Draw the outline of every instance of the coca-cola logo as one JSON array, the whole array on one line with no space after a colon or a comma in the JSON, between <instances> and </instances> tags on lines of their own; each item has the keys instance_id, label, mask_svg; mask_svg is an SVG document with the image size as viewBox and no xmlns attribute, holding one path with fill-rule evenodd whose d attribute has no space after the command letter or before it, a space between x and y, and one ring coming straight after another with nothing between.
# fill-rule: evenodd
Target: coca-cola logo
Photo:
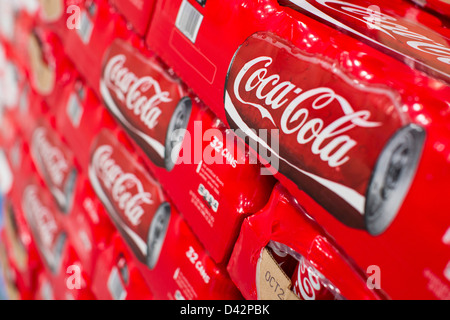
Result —
<instances>
[{"instance_id":1,"label":"coca-cola logo","mask_svg":"<svg viewBox=\"0 0 450 320\"><path fill-rule=\"evenodd\" d=\"M352 206L336 211L344 221L350 215L345 212L351 212L352 218L345 221L355 227L362 226L361 216L365 211L365 196L377 159L385 146L399 129L410 122L409 115L402 110L401 100L398 93L386 86L370 84L350 74L338 65L320 55L313 55L296 47L290 42L270 32L258 32L249 37L235 54L228 72L224 102L228 123L241 138L250 140L258 149L258 154L267 161L276 156L279 160L273 169L295 182L299 188L312 195L320 194L321 203L325 203L327 207L332 207L336 201L342 202L339 207ZM274 139L267 135L267 130L276 131L280 138ZM330 197L323 197L323 191L330 192Z\"/></svg>"},{"instance_id":2,"label":"coca-cola logo","mask_svg":"<svg viewBox=\"0 0 450 320\"><path fill-rule=\"evenodd\" d=\"M58 230L57 223L50 209L43 204L41 200L36 186L29 186L24 190L23 199L23 207L25 211L30 218L30 222L36 229L43 246L47 248L51 248L55 240Z\"/></svg>"},{"instance_id":3,"label":"coca-cola logo","mask_svg":"<svg viewBox=\"0 0 450 320\"><path fill-rule=\"evenodd\" d=\"M126 66L127 58L124 54L119 54L110 58L107 62L105 66L103 78L105 84L108 89L115 93L116 98L136 117L149 129L154 129L157 124L162 112L159 106L162 103L167 103L172 101L169 92L162 90L159 84L153 77L149 76L139 77Z\"/></svg>"},{"instance_id":4,"label":"coca-cola logo","mask_svg":"<svg viewBox=\"0 0 450 320\"><path fill-rule=\"evenodd\" d=\"M144 205L149 205L153 204L152 194L145 191L142 182L134 174L125 172L123 168L114 160L113 153L113 147L109 145L100 145L95 151L92 158L93 169L97 177L102 183L106 192L108 192L116 207L121 210L132 225L137 227L141 222L142 218L145 213Z\"/></svg>"},{"instance_id":5,"label":"coca-cola logo","mask_svg":"<svg viewBox=\"0 0 450 320\"><path fill-rule=\"evenodd\" d=\"M448 79L449 75L450 55L450 49L448 39L426 27L410 20L397 18L377 10L369 9L374 6L366 7L344 1L336 0L312 0L308 1L292 0L288 0L293 4L306 11L324 20L361 38L405 57L411 58L416 61L419 65L423 65L437 73L443 75ZM371 37L363 33L365 29L376 30L387 38L415 50L415 53L405 48L389 46L385 40L380 40L381 37ZM354 22L359 21L361 24L361 29L356 29L349 25L344 23L345 19L335 17L338 13L353 19L345 22Z\"/></svg>"},{"instance_id":6,"label":"coca-cola logo","mask_svg":"<svg viewBox=\"0 0 450 320\"><path fill-rule=\"evenodd\" d=\"M51 182L56 186L61 187L64 181L64 178L67 176L69 168L69 164L63 152L56 146L50 142L47 136L47 130L41 127L35 130L32 140L32 146L33 150L39 157L42 161L42 164L46 171Z\"/></svg>"},{"instance_id":7,"label":"coca-cola logo","mask_svg":"<svg viewBox=\"0 0 450 320\"><path fill-rule=\"evenodd\" d=\"M274 60L268 56L259 56L246 63L238 72L232 87L232 91L236 99L242 104L257 109L262 119L268 119L286 135L297 135L297 143L301 145L310 144L311 152L320 160L327 163L331 167L341 166L349 161L348 152L358 144L356 140L350 137L347 133L356 127L371 128L382 126L380 122L370 121L371 112L367 110L361 110L355 111L347 99L337 93L329 87L321 87L305 90L278 74L270 72L269 68ZM328 124L322 119L313 116L314 111L323 109L332 108L333 112L340 112L343 116ZM284 110L277 123L271 112L278 110Z\"/></svg>"},{"instance_id":8,"label":"coca-cola logo","mask_svg":"<svg viewBox=\"0 0 450 320\"><path fill-rule=\"evenodd\" d=\"M312 266L307 266L303 258L297 270L298 274L297 275L297 279L294 285L294 293L300 297L305 300L316 300L317 296L321 289L321 284L320 277L317 273Z\"/></svg>"}]
</instances>

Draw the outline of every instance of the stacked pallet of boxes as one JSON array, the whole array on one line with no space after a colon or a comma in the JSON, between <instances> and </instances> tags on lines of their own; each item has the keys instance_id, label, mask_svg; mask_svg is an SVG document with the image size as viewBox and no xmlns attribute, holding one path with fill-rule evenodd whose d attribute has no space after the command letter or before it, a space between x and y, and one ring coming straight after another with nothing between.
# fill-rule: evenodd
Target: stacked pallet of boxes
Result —
<instances>
[{"instance_id":1,"label":"stacked pallet of boxes","mask_svg":"<svg viewBox=\"0 0 450 320\"><path fill-rule=\"evenodd\" d=\"M450 299L450 225L447 181L450 176L450 75L450 25L444 12L435 12L402 0L282 0L175 0L147 1L115 0L1 1L4 16L0 31L0 142L1 192L4 196L0 246L3 274L10 297L24 299L183 299L191 300L266 299Z\"/></svg>"}]
</instances>

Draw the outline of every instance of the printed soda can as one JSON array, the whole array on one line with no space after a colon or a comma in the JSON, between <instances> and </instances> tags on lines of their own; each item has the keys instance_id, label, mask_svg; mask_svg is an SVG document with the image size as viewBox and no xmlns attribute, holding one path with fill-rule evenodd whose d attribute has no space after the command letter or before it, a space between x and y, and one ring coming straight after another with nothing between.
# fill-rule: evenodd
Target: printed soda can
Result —
<instances>
[{"instance_id":1,"label":"printed soda can","mask_svg":"<svg viewBox=\"0 0 450 320\"><path fill-rule=\"evenodd\" d=\"M144 168L140 166L137 162L115 138L110 131L102 130L93 144L89 169L89 178L94 190L108 212L112 220L138 259L153 270L158 260L167 230L171 214L171 207L167 201L162 189L158 182L152 178Z\"/></svg>"},{"instance_id":2,"label":"printed soda can","mask_svg":"<svg viewBox=\"0 0 450 320\"><path fill-rule=\"evenodd\" d=\"M407 113L403 112L395 92L386 86L378 85L368 85L356 81L349 75L335 67L333 63L303 52L287 41L270 32L258 32L249 37L236 52L228 73L225 96L225 106L228 122L243 138L248 137L257 142L259 155L276 155L279 159L279 172L287 177L342 222L354 228L363 229L374 235L382 233L391 223L399 210L413 180L420 159L425 138L425 130L411 120ZM259 137L255 129L279 130L279 141L272 141L267 137Z\"/></svg>"},{"instance_id":3,"label":"printed soda can","mask_svg":"<svg viewBox=\"0 0 450 320\"><path fill-rule=\"evenodd\" d=\"M175 163L171 155L178 141L183 139L184 133L188 123L192 107L192 102L181 84L179 79L169 73L154 55L150 57L146 57L126 42L122 40L115 40L105 54L102 76L100 83L100 91L104 102L108 109L156 166L165 168L169 171L173 169Z\"/></svg>"}]
</instances>

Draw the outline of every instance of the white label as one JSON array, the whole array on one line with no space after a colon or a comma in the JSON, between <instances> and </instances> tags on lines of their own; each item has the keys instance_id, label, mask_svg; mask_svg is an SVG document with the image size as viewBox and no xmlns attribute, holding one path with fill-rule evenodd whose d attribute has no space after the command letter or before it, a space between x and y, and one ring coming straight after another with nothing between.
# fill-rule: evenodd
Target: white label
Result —
<instances>
[{"instance_id":1,"label":"white label","mask_svg":"<svg viewBox=\"0 0 450 320\"><path fill-rule=\"evenodd\" d=\"M110 293L114 300L124 300L126 297L127 293L122 283L120 278L120 274L117 268L115 267L114 267L111 272L110 276L109 276L107 285Z\"/></svg>"},{"instance_id":2,"label":"white label","mask_svg":"<svg viewBox=\"0 0 450 320\"><path fill-rule=\"evenodd\" d=\"M74 127L78 127L80 123L83 112L83 108L80 103L78 98L76 94L72 94L69 100L69 102L67 106L67 114L71 122Z\"/></svg>"},{"instance_id":3,"label":"white label","mask_svg":"<svg viewBox=\"0 0 450 320\"><path fill-rule=\"evenodd\" d=\"M90 41L93 29L93 24L85 11L83 11L81 15L80 28L78 29L77 30L80 37L82 41L87 45Z\"/></svg>"},{"instance_id":4,"label":"white label","mask_svg":"<svg viewBox=\"0 0 450 320\"><path fill-rule=\"evenodd\" d=\"M203 15L193 6L186 0L183 0L180 8L178 13L175 25L188 39L195 43L203 18Z\"/></svg>"}]
</instances>

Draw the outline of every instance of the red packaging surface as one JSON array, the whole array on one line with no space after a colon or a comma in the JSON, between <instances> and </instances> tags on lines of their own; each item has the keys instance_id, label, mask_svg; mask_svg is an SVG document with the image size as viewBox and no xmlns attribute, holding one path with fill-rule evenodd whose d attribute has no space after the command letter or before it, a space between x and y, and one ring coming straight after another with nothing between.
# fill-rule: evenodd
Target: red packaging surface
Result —
<instances>
[{"instance_id":1,"label":"red packaging surface","mask_svg":"<svg viewBox=\"0 0 450 320\"><path fill-rule=\"evenodd\" d=\"M450 223L441 209L448 206L444 184L449 172L447 143L448 128L448 54L449 46L446 22L402 1L393 1L387 6L381 1L317 1L283 1L281 6L275 1L258 1L251 4L241 1L214 2L202 8L192 1L158 2L148 38L148 45L161 55L212 110L233 129L239 128L257 144L257 151L268 164L279 159L279 165L272 167L277 177L302 203L358 264L364 270L375 264L385 271L385 291L394 298L416 297L445 298L449 291L447 273L448 256L430 254L429 248L449 252L448 244L442 240ZM412 228L421 229L421 243L408 231ZM274 136L261 137L261 128L274 132ZM185 17L190 15L198 18L188 26ZM417 262L415 258L419 251L427 258ZM414 285L406 283L406 278L420 279ZM422 213L431 210L435 215L424 217Z\"/></svg>"},{"instance_id":2,"label":"red packaging surface","mask_svg":"<svg viewBox=\"0 0 450 320\"><path fill-rule=\"evenodd\" d=\"M44 185L35 176L28 179L23 179L23 187L21 203L23 211L31 231L32 236L37 246L39 254L45 267L43 270L49 279L53 292L53 298L57 300L74 300L93 299L93 295L90 290L90 277L88 268L84 268L74 248L70 242L69 235L64 222L63 213L58 210L56 203L50 193L46 189Z\"/></svg>"},{"instance_id":3,"label":"red packaging surface","mask_svg":"<svg viewBox=\"0 0 450 320\"><path fill-rule=\"evenodd\" d=\"M96 270L93 279L92 288L97 299L102 300L152 300L152 295L150 290L147 286L145 281L137 266L137 260L127 247L120 235L116 234L113 238L112 244L97 257Z\"/></svg>"},{"instance_id":4,"label":"red packaging surface","mask_svg":"<svg viewBox=\"0 0 450 320\"><path fill-rule=\"evenodd\" d=\"M443 15L447 17L448 19L450 16L450 2L447 0L412 0L413 2L422 7L428 8L429 9L435 12Z\"/></svg>"},{"instance_id":5,"label":"red packaging surface","mask_svg":"<svg viewBox=\"0 0 450 320\"><path fill-rule=\"evenodd\" d=\"M35 240L40 255L46 266L52 273L57 274L61 271L62 258L63 252L67 244L67 234L64 228L59 212L53 199L43 186L35 182L25 182L21 202L22 208L28 224L32 232L33 239Z\"/></svg>"},{"instance_id":6,"label":"red packaging surface","mask_svg":"<svg viewBox=\"0 0 450 320\"><path fill-rule=\"evenodd\" d=\"M100 84L102 96L107 108L134 141L143 157L153 173L171 197L207 250L217 263L223 263L228 258L240 227L243 217L257 211L266 203L274 182L273 178L262 173L262 168L255 156L251 157L247 147L212 114L160 60L150 52L139 51L122 40L115 40L105 56L102 79ZM241 181L253 181L255 184L240 184ZM185 188L180 188L178 181L183 180Z\"/></svg>"},{"instance_id":7,"label":"red packaging surface","mask_svg":"<svg viewBox=\"0 0 450 320\"><path fill-rule=\"evenodd\" d=\"M111 2L118 10L122 14L123 14L127 21L130 22L136 32L141 36L145 36L152 17L153 12L153 8L156 1L152 0L112 0Z\"/></svg>"},{"instance_id":8,"label":"red packaging surface","mask_svg":"<svg viewBox=\"0 0 450 320\"><path fill-rule=\"evenodd\" d=\"M153 294L155 299L176 299L180 298L193 299L235 298L240 295L224 269L219 268L207 254L165 194L158 182L154 180L139 162L135 154L120 143L111 131L103 130L96 139L91 149L91 163L89 169L89 177L92 185L124 239L140 263L138 264ZM181 261L173 260L174 256L187 257Z\"/></svg>"},{"instance_id":9,"label":"red packaging surface","mask_svg":"<svg viewBox=\"0 0 450 320\"><path fill-rule=\"evenodd\" d=\"M304 300L337 299L380 299L384 294L379 290L371 290L367 285L367 277L354 264L326 233L306 212L298 203L294 197L288 193L284 187L277 185L274 190L269 203L263 210L245 219L241 232L228 266L230 275L246 299L278 299L283 300L300 299ZM295 269L289 265L295 259Z\"/></svg>"},{"instance_id":10,"label":"red packaging surface","mask_svg":"<svg viewBox=\"0 0 450 320\"><path fill-rule=\"evenodd\" d=\"M84 269L84 267L78 258L77 254L69 242L62 253L61 262L61 268L56 274L46 269L44 271L48 279L53 292L52 292L54 300L94 300L95 297L91 290L92 286L90 277Z\"/></svg>"},{"instance_id":11,"label":"red packaging surface","mask_svg":"<svg viewBox=\"0 0 450 320\"><path fill-rule=\"evenodd\" d=\"M65 222L70 242L77 254L85 273L94 279L95 268L98 263L98 257L106 250L110 248L113 235L116 233L116 229L110 220L101 202L97 197L88 180L83 173L77 177L77 182L73 208L66 218Z\"/></svg>"},{"instance_id":12,"label":"red packaging surface","mask_svg":"<svg viewBox=\"0 0 450 320\"><path fill-rule=\"evenodd\" d=\"M231 280L225 268L217 265L207 253L180 214L173 209L171 215L168 227L167 232L158 262L152 270L144 265L140 264L141 269L145 279L149 286L151 286L155 299L174 300L238 300L242 299L241 294Z\"/></svg>"},{"instance_id":13,"label":"red packaging surface","mask_svg":"<svg viewBox=\"0 0 450 320\"><path fill-rule=\"evenodd\" d=\"M43 96L47 96L55 93L55 88L57 81L61 86L71 78L70 72L74 70L69 60L60 58L64 56L64 48L60 38L56 33L42 27L36 25L34 17L28 15L24 12L21 12L16 22L13 45L14 51L14 55L20 67L28 74L30 84L37 92Z\"/></svg>"},{"instance_id":14,"label":"red packaging surface","mask_svg":"<svg viewBox=\"0 0 450 320\"><path fill-rule=\"evenodd\" d=\"M55 1L39 0L39 10L36 19L38 23L46 28L51 30L64 40L64 37L71 32L76 32L81 26L81 8L86 6L86 3L90 3L94 1L86 0L59 0Z\"/></svg>"},{"instance_id":15,"label":"red packaging surface","mask_svg":"<svg viewBox=\"0 0 450 320\"><path fill-rule=\"evenodd\" d=\"M58 89L60 94L55 98L54 103L49 103L48 107L55 116L54 120L55 129L60 133L67 145L72 151L76 155L76 159L81 171L86 172L88 167L90 155L88 146L91 145L93 139L103 127L110 128L114 128L117 126L112 118L105 109L95 93L86 83L78 73L68 84Z\"/></svg>"},{"instance_id":16,"label":"red packaging surface","mask_svg":"<svg viewBox=\"0 0 450 320\"><path fill-rule=\"evenodd\" d=\"M54 291L49 278L45 272L41 272L38 277L38 280L36 290L35 290L33 299L36 300L42 301L43 300L55 300Z\"/></svg>"},{"instance_id":17,"label":"red packaging surface","mask_svg":"<svg viewBox=\"0 0 450 320\"><path fill-rule=\"evenodd\" d=\"M79 10L78 14L79 22L79 26L68 30L65 34L63 39L65 52L92 89L99 95L99 83L101 71L101 65L103 56L106 49L114 39L118 38L125 39L137 47L142 45L142 39L128 28L125 19L111 7L107 0L98 0L96 1L85 1L79 5Z\"/></svg>"}]
</instances>

